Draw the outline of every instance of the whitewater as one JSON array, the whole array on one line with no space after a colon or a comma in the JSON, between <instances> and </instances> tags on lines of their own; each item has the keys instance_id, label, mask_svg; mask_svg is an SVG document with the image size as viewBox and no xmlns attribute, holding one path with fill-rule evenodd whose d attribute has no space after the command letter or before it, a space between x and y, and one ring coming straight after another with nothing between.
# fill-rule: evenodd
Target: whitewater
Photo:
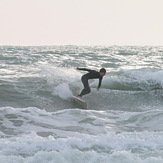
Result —
<instances>
[{"instance_id":1,"label":"whitewater","mask_svg":"<svg viewBox=\"0 0 163 163\"><path fill-rule=\"evenodd\" d=\"M163 163L163 68L163 47L141 46L78 46L68 45L66 46L0 46L0 146L0 162L5 163ZM87 68L99 71L103 67L108 71L103 79L101 89L97 92L98 80L90 80L91 93L82 98L88 103L88 109L83 109L72 102L71 97L81 91L83 87L81 80L81 76L86 72L76 70L76 67Z\"/></svg>"}]
</instances>

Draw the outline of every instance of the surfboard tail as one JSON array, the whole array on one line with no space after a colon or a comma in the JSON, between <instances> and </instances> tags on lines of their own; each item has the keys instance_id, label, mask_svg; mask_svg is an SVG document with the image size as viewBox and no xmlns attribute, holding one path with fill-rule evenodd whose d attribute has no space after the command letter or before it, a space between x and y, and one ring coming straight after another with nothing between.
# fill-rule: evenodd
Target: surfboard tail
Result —
<instances>
[{"instance_id":1,"label":"surfboard tail","mask_svg":"<svg viewBox=\"0 0 163 163\"><path fill-rule=\"evenodd\" d=\"M72 97L72 102L73 102L79 107L85 109L87 109L87 104L84 100L77 98L79 97L73 96Z\"/></svg>"}]
</instances>

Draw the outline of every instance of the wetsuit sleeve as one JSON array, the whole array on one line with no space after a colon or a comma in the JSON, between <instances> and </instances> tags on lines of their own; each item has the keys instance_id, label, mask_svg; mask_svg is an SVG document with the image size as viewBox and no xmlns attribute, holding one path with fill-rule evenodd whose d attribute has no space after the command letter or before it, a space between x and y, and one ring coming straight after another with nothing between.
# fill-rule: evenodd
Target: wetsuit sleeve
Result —
<instances>
[{"instance_id":1,"label":"wetsuit sleeve","mask_svg":"<svg viewBox=\"0 0 163 163\"><path fill-rule=\"evenodd\" d=\"M99 89L101 87L102 79L104 78L100 77L102 78L99 78L99 82L98 87Z\"/></svg>"},{"instance_id":2,"label":"wetsuit sleeve","mask_svg":"<svg viewBox=\"0 0 163 163\"><path fill-rule=\"evenodd\" d=\"M91 72L92 70L84 68L78 68L78 70L81 70Z\"/></svg>"}]
</instances>

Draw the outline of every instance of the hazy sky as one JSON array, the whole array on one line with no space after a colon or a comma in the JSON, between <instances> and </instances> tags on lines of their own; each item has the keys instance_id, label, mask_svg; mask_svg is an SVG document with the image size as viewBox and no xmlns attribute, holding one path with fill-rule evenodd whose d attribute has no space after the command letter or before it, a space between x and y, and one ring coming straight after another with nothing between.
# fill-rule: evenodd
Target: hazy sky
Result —
<instances>
[{"instance_id":1,"label":"hazy sky","mask_svg":"<svg viewBox=\"0 0 163 163\"><path fill-rule=\"evenodd\" d=\"M64 44L87 45L163 45L163 0L0 0L0 45L60 45Z\"/></svg>"}]
</instances>

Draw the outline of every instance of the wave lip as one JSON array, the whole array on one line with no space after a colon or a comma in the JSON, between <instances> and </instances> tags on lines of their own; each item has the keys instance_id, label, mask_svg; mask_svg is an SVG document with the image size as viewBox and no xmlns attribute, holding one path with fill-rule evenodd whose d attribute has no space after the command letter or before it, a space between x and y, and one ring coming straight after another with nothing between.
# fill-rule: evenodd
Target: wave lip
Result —
<instances>
[{"instance_id":1,"label":"wave lip","mask_svg":"<svg viewBox=\"0 0 163 163\"><path fill-rule=\"evenodd\" d=\"M111 76L108 75L105 79L104 77L103 86L104 88L118 90L134 90L132 91L150 90L163 89L163 72L162 70L156 71L145 70L139 69L141 70L122 70L118 72Z\"/></svg>"}]
</instances>

